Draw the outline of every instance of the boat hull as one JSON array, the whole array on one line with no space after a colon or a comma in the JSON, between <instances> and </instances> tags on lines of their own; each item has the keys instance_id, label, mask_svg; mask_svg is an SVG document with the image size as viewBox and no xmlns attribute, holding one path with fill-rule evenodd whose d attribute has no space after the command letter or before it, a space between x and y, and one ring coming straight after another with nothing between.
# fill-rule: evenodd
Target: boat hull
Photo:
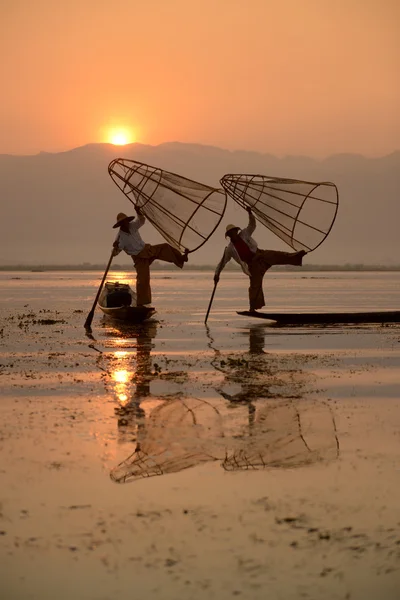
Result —
<instances>
[{"instance_id":1,"label":"boat hull","mask_svg":"<svg viewBox=\"0 0 400 600\"><path fill-rule=\"evenodd\" d=\"M243 311L238 311L237 314L241 315L274 321L280 324L292 325L315 324L353 324L362 323L369 324L400 323L400 311L381 311L367 312L345 313L270 313Z\"/></svg>"},{"instance_id":2,"label":"boat hull","mask_svg":"<svg viewBox=\"0 0 400 600\"><path fill-rule=\"evenodd\" d=\"M148 319L156 312L155 308L151 307L135 307L129 306L108 308L100 305L100 309L109 317L122 321L125 321L131 323L139 323L144 321Z\"/></svg>"},{"instance_id":3,"label":"boat hull","mask_svg":"<svg viewBox=\"0 0 400 600\"><path fill-rule=\"evenodd\" d=\"M136 295L128 284L116 282L107 282L104 287L99 299L98 304L104 314L113 319L130 323L140 323L150 318L156 311L154 307L142 306L136 306Z\"/></svg>"}]
</instances>

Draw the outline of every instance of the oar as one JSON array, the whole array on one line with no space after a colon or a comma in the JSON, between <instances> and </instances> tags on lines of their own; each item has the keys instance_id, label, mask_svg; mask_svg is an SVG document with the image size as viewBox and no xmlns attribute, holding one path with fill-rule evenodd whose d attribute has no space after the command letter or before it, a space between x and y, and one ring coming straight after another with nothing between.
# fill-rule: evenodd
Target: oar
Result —
<instances>
[{"instance_id":1,"label":"oar","mask_svg":"<svg viewBox=\"0 0 400 600\"><path fill-rule=\"evenodd\" d=\"M218 282L215 282L214 284L214 288L211 296L208 308L205 319L204 323L205 323L206 325L207 321L211 307L215 293Z\"/></svg>"},{"instance_id":2,"label":"oar","mask_svg":"<svg viewBox=\"0 0 400 600\"><path fill-rule=\"evenodd\" d=\"M85 329L90 329L94 314L97 303L109 269L114 255L114 247L113 249L101 282L94 301L91 311L90 311L84 324Z\"/></svg>"}]
</instances>

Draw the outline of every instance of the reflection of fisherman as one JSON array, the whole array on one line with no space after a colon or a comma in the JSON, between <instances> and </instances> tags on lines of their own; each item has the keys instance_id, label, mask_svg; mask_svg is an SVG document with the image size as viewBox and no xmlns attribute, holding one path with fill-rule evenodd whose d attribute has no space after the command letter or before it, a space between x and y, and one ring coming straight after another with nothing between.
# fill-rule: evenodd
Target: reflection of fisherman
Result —
<instances>
[{"instance_id":1,"label":"reflection of fisherman","mask_svg":"<svg viewBox=\"0 0 400 600\"><path fill-rule=\"evenodd\" d=\"M141 406L142 400L150 395L150 382L154 377L152 373L152 363L151 350L153 346L153 339L156 335L157 331L157 323L151 321L142 325L136 329L134 335L137 341L136 362L136 367L134 375L131 380L135 385L135 389L133 392L128 389L124 390L127 400L123 405L117 408L115 412L118 416L118 428L128 428L132 431L136 431L136 435L144 426L145 411ZM129 364L123 365L129 367Z\"/></svg>"},{"instance_id":2,"label":"reflection of fisherman","mask_svg":"<svg viewBox=\"0 0 400 600\"><path fill-rule=\"evenodd\" d=\"M138 217L136 221L134 216L128 216L124 213L119 213L113 228L121 228L114 243L114 257L123 249L132 258L137 274L136 284L137 302L137 306L140 306L151 303L150 270L150 266L154 260L159 260L175 264L177 267L182 268L188 259L188 250L182 255L177 249L166 243L154 245L146 244L142 239L138 230L145 224L145 218L138 207L135 207Z\"/></svg>"},{"instance_id":3,"label":"reflection of fisherman","mask_svg":"<svg viewBox=\"0 0 400 600\"><path fill-rule=\"evenodd\" d=\"M255 416L256 410L254 402L262 398L271 398L271 393L268 386L266 386L265 381L260 382L257 378L259 365L260 356L265 354L264 348L265 340L265 328L262 326L249 327L249 352L246 358L242 363L239 359L237 368L233 372L223 370L225 377L225 383L229 384L231 382L236 384L240 382L240 391L233 394L229 393L224 390L224 384L216 389L220 395L231 403L231 406L238 405L247 405L248 409L248 432L251 437ZM243 362L245 363L246 375L244 377L244 368ZM255 359L255 365L252 364Z\"/></svg>"},{"instance_id":4,"label":"reflection of fisherman","mask_svg":"<svg viewBox=\"0 0 400 600\"><path fill-rule=\"evenodd\" d=\"M150 395L150 381L155 377L152 373L152 361L151 350L153 347L153 339L156 335L157 329L157 322L152 322L150 321L139 328L137 335L136 372L136 388L135 397L139 400Z\"/></svg>"},{"instance_id":5,"label":"reflection of fisherman","mask_svg":"<svg viewBox=\"0 0 400 600\"><path fill-rule=\"evenodd\" d=\"M265 303L262 285L265 272L275 265L290 265L301 266L303 257L307 253L303 250L293 253L270 250L263 250L259 249L256 242L251 236L256 227L256 221L250 208L246 208L249 215L249 223L247 227L243 229L231 224L226 227L226 236L230 238L230 242L225 249L223 256L216 268L214 278L216 284L219 280L220 274L227 263L233 258L241 267L244 273L250 277L249 297L250 311L254 311L263 307Z\"/></svg>"}]
</instances>

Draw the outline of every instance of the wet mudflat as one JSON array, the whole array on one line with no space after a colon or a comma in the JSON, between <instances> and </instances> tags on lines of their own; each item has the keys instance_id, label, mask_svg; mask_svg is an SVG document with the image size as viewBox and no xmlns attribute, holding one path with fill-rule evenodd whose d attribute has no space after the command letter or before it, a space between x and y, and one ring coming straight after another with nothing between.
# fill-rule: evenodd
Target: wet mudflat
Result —
<instances>
[{"instance_id":1,"label":"wet mudflat","mask_svg":"<svg viewBox=\"0 0 400 600\"><path fill-rule=\"evenodd\" d=\"M83 274L20 274L20 281L2 274L0 341L0 450L0 588L3 598L120 599L138 597L167 599L184 598L397 598L400 585L400 370L400 328L396 326L278 328L236 315L235 310L245 307L245 280L233 273L222 282L207 327L202 323L212 285L206 274L157 273L153 284L158 312L146 325L120 326L96 314L91 335L85 335L82 324L90 307L98 276ZM270 277L271 301L289 308L303 302L304 309L315 309L317 291L331 309L354 307L350 291L343 300L343 279L310 280L297 274ZM377 278L357 282L370 292L361 297L378 309L394 309L399 302L398 280Z\"/></svg>"}]
</instances>

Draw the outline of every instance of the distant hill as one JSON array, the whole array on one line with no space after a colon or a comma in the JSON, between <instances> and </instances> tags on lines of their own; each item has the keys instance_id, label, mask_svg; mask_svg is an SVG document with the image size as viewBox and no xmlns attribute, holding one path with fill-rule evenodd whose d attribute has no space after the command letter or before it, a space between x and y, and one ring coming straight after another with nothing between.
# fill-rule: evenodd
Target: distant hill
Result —
<instances>
[{"instance_id":1,"label":"distant hill","mask_svg":"<svg viewBox=\"0 0 400 600\"><path fill-rule=\"evenodd\" d=\"M301 156L276 157L272 155L242 151L233 152L219 148L194 144L167 143L156 146L137 144L121 147L105 144L91 144L61 153L42 153L31 156L0 155L0 195L2 207L2 218L0 224L0 264L79 264L85 262L97 264L106 262L116 232L111 228L118 211L131 212L131 205L109 177L107 167L110 161L118 156L138 160L216 186L224 173L252 173L320 181L332 181L339 187L340 205L336 223L329 237L308 259L313 264L337 264L356 263L398 265L400 250L399 233L400 211L400 152L374 159L348 154L335 155L321 161ZM216 264L225 246L224 231L227 222L246 224L248 215L231 200L222 224L203 248L189 257L193 264ZM255 236L261 248L288 249L273 234L259 224ZM159 234L148 223L143 230L144 240L154 243L161 241Z\"/></svg>"}]
</instances>

